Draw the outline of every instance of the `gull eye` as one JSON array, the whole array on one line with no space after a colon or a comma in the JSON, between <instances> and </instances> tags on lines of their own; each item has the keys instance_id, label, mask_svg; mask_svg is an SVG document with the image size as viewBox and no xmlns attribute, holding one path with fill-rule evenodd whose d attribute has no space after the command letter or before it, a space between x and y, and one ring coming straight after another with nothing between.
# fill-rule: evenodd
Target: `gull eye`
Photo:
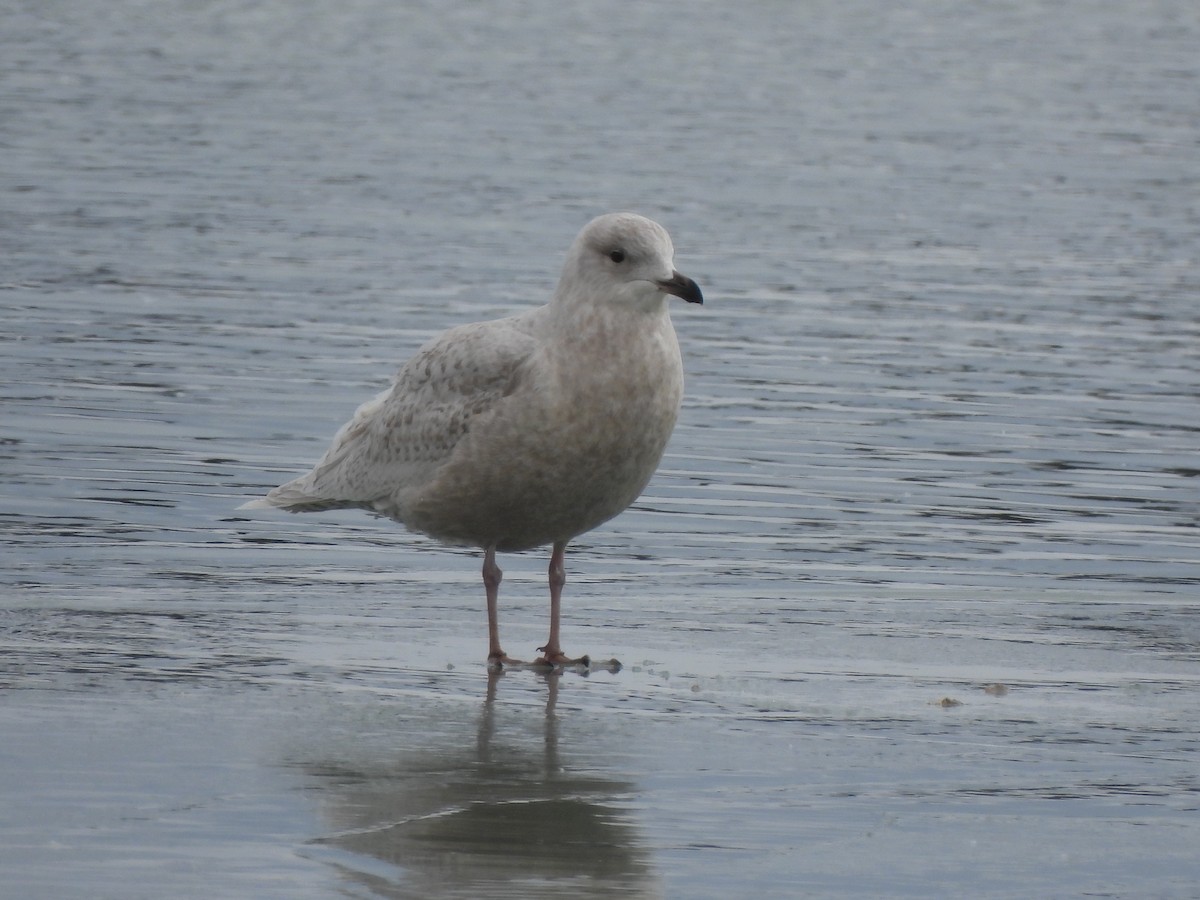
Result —
<instances>
[{"instance_id":1,"label":"gull eye","mask_svg":"<svg viewBox=\"0 0 1200 900\"><path fill-rule=\"evenodd\" d=\"M626 257L624 251L617 249L612 251L608 254L609 258L615 263L620 263L624 261Z\"/></svg>"}]
</instances>

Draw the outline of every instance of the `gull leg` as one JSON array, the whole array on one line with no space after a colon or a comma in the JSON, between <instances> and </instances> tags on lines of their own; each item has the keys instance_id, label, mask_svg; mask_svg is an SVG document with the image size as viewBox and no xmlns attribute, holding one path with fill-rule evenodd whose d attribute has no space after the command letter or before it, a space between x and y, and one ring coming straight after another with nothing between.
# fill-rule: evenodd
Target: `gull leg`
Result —
<instances>
[{"instance_id":1,"label":"gull leg","mask_svg":"<svg viewBox=\"0 0 1200 900\"><path fill-rule=\"evenodd\" d=\"M562 651L560 641L560 605L562 590L566 580L564 563L566 540L554 543L548 571L548 579L550 594L550 631L549 638L545 646L538 649L544 654L537 662L544 665L580 665L587 666L591 663L587 656L576 659L569 658Z\"/></svg>"},{"instance_id":2,"label":"gull leg","mask_svg":"<svg viewBox=\"0 0 1200 900\"><path fill-rule=\"evenodd\" d=\"M498 593L503 574L495 559L495 546L489 546L485 553L482 573L487 599L489 638L488 668L499 668L505 665L522 664L518 661L509 658L500 646L498 618Z\"/></svg>"}]
</instances>

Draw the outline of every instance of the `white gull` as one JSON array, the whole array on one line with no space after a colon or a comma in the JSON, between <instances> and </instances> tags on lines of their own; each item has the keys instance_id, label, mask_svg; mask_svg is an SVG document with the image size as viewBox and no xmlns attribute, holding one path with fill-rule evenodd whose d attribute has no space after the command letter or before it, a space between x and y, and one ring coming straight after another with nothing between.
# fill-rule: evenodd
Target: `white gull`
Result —
<instances>
[{"instance_id":1,"label":"white gull","mask_svg":"<svg viewBox=\"0 0 1200 900\"><path fill-rule=\"evenodd\" d=\"M394 378L392 386L358 408L314 469L239 508L277 507L295 512L361 507L446 543L481 547L489 623L489 665L516 663L501 650L496 603L502 573L495 560L496 551L519 551L552 544L549 569L550 631L539 665L588 664L588 658L568 659L560 645L560 597L565 580L564 555L569 541L621 513L640 495L657 467L677 419L684 385L680 351L668 311L667 294L702 304L702 293L694 281L674 270L672 241L660 224L629 212L598 216L583 229L570 248L557 289L549 304L511 317L454 327L424 345Z\"/></svg>"}]
</instances>

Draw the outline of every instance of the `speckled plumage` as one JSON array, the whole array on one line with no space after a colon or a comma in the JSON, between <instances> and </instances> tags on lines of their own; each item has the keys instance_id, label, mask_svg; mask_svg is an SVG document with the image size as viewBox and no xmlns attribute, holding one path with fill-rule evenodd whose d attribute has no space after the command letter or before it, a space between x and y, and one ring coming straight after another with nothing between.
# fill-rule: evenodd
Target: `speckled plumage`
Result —
<instances>
[{"instance_id":1,"label":"speckled plumage","mask_svg":"<svg viewBox=\"0 0 1200 900\"><path fill-rule=\"evenodd\" d=\"M662 227L640 216L624 213L602 216L587 225L571 247L556 291L549 304L509 318L455 327L429 342L399 371L390 388L361 406L335 437L329 450L310 472L245 505L303 511L359 506L448 543L480 546L489 552L528 549L548 544L561 545L618 514L637 498L656 469L677 417L684 383L679 348L667 309L668 292L701 303L696 284L673 270L671 239Z\"/></svg>"}]
</instances>

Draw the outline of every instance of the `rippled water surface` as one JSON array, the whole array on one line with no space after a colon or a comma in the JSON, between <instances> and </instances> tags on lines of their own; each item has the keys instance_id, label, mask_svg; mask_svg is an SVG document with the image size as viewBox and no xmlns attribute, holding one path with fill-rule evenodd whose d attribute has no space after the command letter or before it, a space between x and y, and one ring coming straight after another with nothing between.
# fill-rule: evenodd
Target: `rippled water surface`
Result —
<instances>
[{"instance_id":1,"label":"rippled water surface","mask_svg":"<svg viewBox=\"0 0 1200 900\"><path fill-rule=\"evenodd\" d=\"M1200 882L1200 269L1200 14L1193 3L797 4L550 4L130 2L17 2L0 10L0 492L0 892L15 897L792 897L1193 897ZM548 296L570 238L591 216L616 207L642 210L673 231L679 268L703 284L708 304L674 310L689 379L685 409L661 470L634 509L572 545L564 613L567 650L623 660L621 672L488 675L480 561L356 513L246 516L234 507L314 462L337 426L427 337L453 324L518 311ZM501 618L509 650L528 654L546 637L545 553L506 556Z\"/></svg>"}]
</instances>

